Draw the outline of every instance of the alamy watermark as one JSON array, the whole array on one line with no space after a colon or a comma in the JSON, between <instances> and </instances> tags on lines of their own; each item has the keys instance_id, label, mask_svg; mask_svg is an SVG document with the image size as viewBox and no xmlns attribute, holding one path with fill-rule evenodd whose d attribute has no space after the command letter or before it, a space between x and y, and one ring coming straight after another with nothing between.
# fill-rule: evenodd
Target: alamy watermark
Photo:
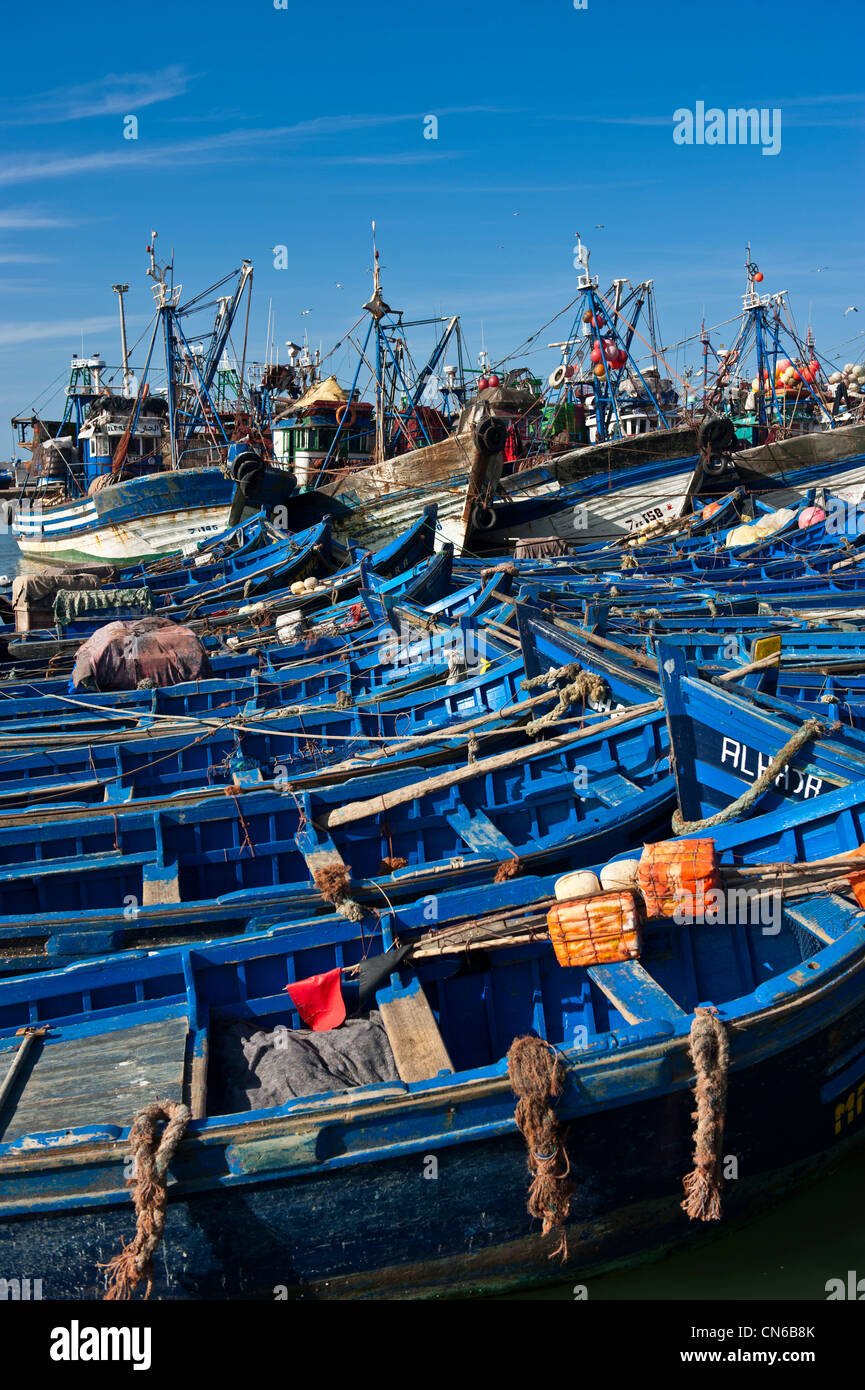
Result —
<instances>
[{"instance_id":1,"label":"alamy watermark","mask_svg":"<svg viewBox=\"0 0 865 1390\"><path fill-rule=\"evenodd\" d=\"M673 114L673 142L679 145L761 145L763 155L777 156L781 148L782 114L780 108L738 108L725 110L713 107L707 108L704 101L696 101L694 110L679 108Z\"/></svg>"},{"instance_id":2,"label":"alamy watermark","mask_svg":"<svg viewBox=\"0 0 865 1390\"><path fill-rule=\"evenodd\" d=\"M741 887L735 888L700 890L695 894L683 889L677 891L673 919L677 925L697 925L720 926L728 924L748 924L761 927L761 935L774 936L781 932L783 909L783 895L780 889L762 890L756 888Z\"/></svg>"}]
</instances>

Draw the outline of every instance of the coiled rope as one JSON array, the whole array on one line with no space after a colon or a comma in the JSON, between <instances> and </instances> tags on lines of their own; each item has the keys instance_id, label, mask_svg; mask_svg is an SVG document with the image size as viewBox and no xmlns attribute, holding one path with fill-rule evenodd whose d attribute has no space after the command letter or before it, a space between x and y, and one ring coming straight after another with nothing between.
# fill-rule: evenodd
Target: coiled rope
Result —
<instances>
[{"instance_id":1,"label":"coiled rope","mask_svg":"<svg viewBox=\"0 0 865 1390\"><path fill-rule=\"evenodd\" d=\"M122 1252L100 1267L107 1271L107 1289L104 1300L128 1300L141 1280L146 1280L145 1299L149 1299L153 1284L153 1257L163 1236L166 1222L166 1189L168 1168L185 1132L191 1116L187 1106L178 1102L156 1100L137 1113L130 1130L129 1155L133 1161L133 1174L127 1181L132 1190L137 1223L135 1236L130 1243L124 1242ZM157 1143L159 1121L167 1123Z\"/></svg>"},{"instance_id":2,"label":"coiled rope","mask_svg":"<svg viewBox=\"0 0 865 1390\"><path fill-rule=\"evenodd\" d=\"M696 1077L695 1094L696 1107L691 1116L697 1121L694 1136L694 1168L682 1181L686 1199L680 1204L691 1220L707 1221L721 1219L721 1171L723 1138L726 1112L727 1081L729 1065L729 1047L726 1029L712 1008L697 1008L690 1028L689 1049Z\"/></svg>"},{"instance_id":3,"label":"coiled rope","mask_svg":"<svg viewBox=\"0 0 865 1390\"><path fill-rule=\"evenodd\" d=\"M711 816L695 821L685 821L677 808L672 815L672 829L677 834L687 834L727 822L750 808L765 792L777 776L783 772L798 750L812 738L823 736L826 732L826 726L818 719L812 718L805 721L786 742L761 774L748 789L726 807Z\"/></svg>"},{"instance_id":4,"label":"coiled rope","mask_svg":"<svg viewBox=\"0 0 865 1390\"><path fill-rule=\"evenodd\" d=\"M604 679L597 673L586 671L573 662L560 668L551 668L545 673L521 682L521 688L528 691L538 687L552 687L559 678L569 678L567 683L559 690L557 704L537 719L528 721L525 726L525 732L532 737L549 724L553 723L573 705L579 702L592 704L601 702L608 693L608 687Z\"/></svg>"}]
</instances>

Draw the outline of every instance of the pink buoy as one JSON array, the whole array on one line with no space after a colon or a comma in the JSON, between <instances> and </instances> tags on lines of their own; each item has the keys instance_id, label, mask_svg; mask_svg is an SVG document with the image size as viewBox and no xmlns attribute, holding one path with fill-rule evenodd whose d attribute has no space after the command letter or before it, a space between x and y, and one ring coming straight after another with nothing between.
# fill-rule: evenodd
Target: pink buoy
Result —
<instances>
[{"instance_id":1,"label":"pink buoy","mask_svg":"<svg viewBox=\"0 0 865 1390\"><path fill-rule=\"evenodd\" d=\"M799 529L806 529L809 527L825 520L826 514L824 510L817 506L810 506L803 509L799 516L798 525Z\"/></svg>"}]
</instances>

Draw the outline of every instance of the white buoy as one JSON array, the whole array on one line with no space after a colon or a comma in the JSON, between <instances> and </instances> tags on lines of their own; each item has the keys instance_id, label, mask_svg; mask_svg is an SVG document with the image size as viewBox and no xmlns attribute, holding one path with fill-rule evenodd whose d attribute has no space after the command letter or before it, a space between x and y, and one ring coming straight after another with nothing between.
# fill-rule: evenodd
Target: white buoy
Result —
<instances>
[{"instance_id":1,"label":"white buoy","mask_svg":"<svg viewBox=\"0 0 865 1390\"><path fill-rule=\"evenodd\" d=\"M639 859L624 859L607 864L602 869L600 875L600 884L603 891L626 890L631 889L635 884L639 867Z\"/></svg>"},{"instance_id":2,"label":"white buoy","mask_svg":"<svg viewBox=\"0 0 865 1390\"><path fill-rule=\"evenodd\" d=\"M596 874L590 871L574 871L563 876L556 881L554 888L555 896L558 901L565 901L589 896L600 892L600 883Z\"/></svg>"},{"instance_id":3,"label":"white buoy","mask_svg":"<svg viewBox=\"0 0 865 1390\"><path fill-rule=\"evenodd\" d=\"M290 610L285 613L278 616L276 620L276 627L278 631L281 627L294 626L302 621L302 614L300 610Z\"/></svg>"}]
</instances>

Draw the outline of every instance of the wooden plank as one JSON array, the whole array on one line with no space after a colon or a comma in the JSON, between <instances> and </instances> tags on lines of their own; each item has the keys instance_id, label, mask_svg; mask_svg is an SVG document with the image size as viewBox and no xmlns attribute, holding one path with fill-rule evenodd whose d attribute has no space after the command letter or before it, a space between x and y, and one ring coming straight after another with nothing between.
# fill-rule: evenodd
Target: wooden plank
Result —
<instances>
[{"instance_id":1,"label":"wooden plank","mask_svg":"<svg viewBox=\"0 0 865 1390\"><path fill-rule=\"evenodd\" d=\"M521 747L453 769L430 779L337 807L326 815L327 827L347 824L419 799L428 793L461 783L499 769L524 762L535 753L544 755L572 745L606 731L663 709L663 701L659 700L632 706L615 716L574 733L559 736L538 744L536 750Z\"/></svg>"},{"instance_id":2,"label":"wooden plank","mask_svg":"<svg viewBox=\"0 0 865 1390\"><path fill-rule=\"evenodd\" d=\"M393 1053L399 1076L406 1084L433 1078L442 1072L453 1073L453 1067L434 1016L419 981L415 980L407 989L378 991L377 1002Z\"/></svg>"},{"instance_id":3,"label":"wooden plank","mask_svg":"<svg viewBox=\"0 0 865 1390\"><path fill-rule=\"evenodd\" d=\"M142 877L142 906L147 907L181 902L178 864L175 862L167 864L149 863L144 866Z\"/></svg>"},{"instance_id":4,"label":"wooden plank","mask_svg":"<svg viewBox=\"0 0 865 1390\"><path fill-rule=\"evenodd\" d=\"M316 873L323 869L334 867L346 869L345 861L329 834L314 821L312 802L309 793L301 791L296 797L303 817L301 825L293 840L304 859L313 882Z\"/></svg>"},{"instance_id":5,"label":"wooden plank","mask_svg":"<svg viewBox=\"0 0 865 1390\"><path fill-rule=\"evenodd\" d=\"M192 1042L192 1051L189 1074L189 1108L193 1119L202 1119L206 1117L207 1087L207 1075L209 1056L209 1036L205 1029L194 1034Z\"/></svg>"},{"instance_id":6,"label":"wooden plank","mask_svg":"<svg viewBox=\"0 0 865 1390\"><path fill-rule=\"evenodd\" d=\"M639 794L641 789L634 783L620 774L616 773L611 773L601 778L590 778L585 789L578 794L588 797L597 797L605 806L614 807L626 802L635 795Z\"/></svg>"},{"instance_id":7,"label":"wooden plank","mask_svg":"<svg viewBox=\"0 0 865 1390\"><path fill-rule=\"evenodd\" d=\"M182 1100L187 1031L186 1014L115 1031L81 1037L63 1037L43 1043L38 1062L29 1073L14 1109L10 1107L5 1127L0 1119L0 1140L6 1142L29 1133L87 1125L104 1124L127 1125L140 1108L157 1097Z\"/></svg>"},{"instance_id":8,"label":"wooden plank","mask_svg":"<svg viewBox=\"0 0 865 1390\"><path fill-rule=\"evenodd\" d=\"M516 857L516 849L512 843L481 810L472 811L462 803L454 811L446 813L444 818L472 851L497 857Z\"/></svg>"},{"instance_id":9,"label":"wooden plank","mask_svg":"<svg viewBox=\"0 0 865 1390\"><path fill-rule=\"evenodd\" d=\"M631 961L589 967L587 973L627 1022L634 1025L657 1019L677 1021L685 1017L685 1013L644 968L638 961Z\"/></svg>"}]
</instances>

